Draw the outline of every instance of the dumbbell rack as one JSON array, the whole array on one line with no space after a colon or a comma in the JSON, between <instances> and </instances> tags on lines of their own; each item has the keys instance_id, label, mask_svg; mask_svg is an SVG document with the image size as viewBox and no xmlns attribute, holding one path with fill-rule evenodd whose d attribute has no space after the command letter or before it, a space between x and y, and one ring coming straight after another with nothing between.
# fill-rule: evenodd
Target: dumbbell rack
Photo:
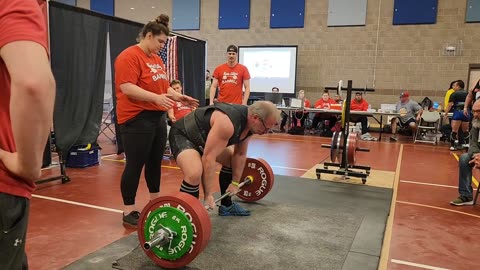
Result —
<instances>
[{"instance_id":1,"label":"dumbbell rack","mask_svg":"<svg viewBox=\"0 0 480 270\"><path fill-rule=\"evenodd\" d=\"M370 174L371 167L367 166L348 164L348 149L347 144L349 132L350 111L351 97L352 91L369 91L373 92L375 89L363 88L352 88L352 80L348 80L347 88L343 88L340 81L338 87L326 87L325 90L337 90L340 96L340 90L347 90L346 99L344 105L344 113L342 113L342 118L343 122L342 124L343 144L342 155L339 163L333 162L323 162L323 168L317 168L316 171L317 179L320 179L321 173L327 174L342 175L346 178L350 177L348 176L354 177L361 178L364 185L367 178ZM336 170L328 169L328 167L339 167ZM367 148L361 151L369 151ZM359 171L357 170L363 170L366 172ZM358 169L355 171L351 169Z\"/></svg>"}]
</instances>

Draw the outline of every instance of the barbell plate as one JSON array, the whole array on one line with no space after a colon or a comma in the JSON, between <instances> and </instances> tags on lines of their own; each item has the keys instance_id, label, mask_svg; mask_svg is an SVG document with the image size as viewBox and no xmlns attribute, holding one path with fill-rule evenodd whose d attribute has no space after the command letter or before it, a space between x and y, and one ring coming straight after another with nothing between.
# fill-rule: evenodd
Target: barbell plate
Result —
<instances>
[{"instance_id":1,"label":"barbell plate","mask_svg":"<svg viewBox=\"0 0 480 270\"><path fill-rule=\"evenodd\" d=\"M337 156L335 152L337 148L337 140L338 132L334 131L332 135L332 141L330 143L330 160L331 162L335 162L336 160L336 156Z\"/></svg>"},{"instance_id":2,"label":"barbell plate","mask_svg":"<svg viewBox=\"0 0 480 270\"><path fill-rule=\"evenodd\" d=\"M146 240L151 241L154 237L156 232L162 227L168 228L177 234L172 240L170 245L162 247L152 247L152 252L156 254L160 258L167 260L176 260L182 257L190 249L193 239L193 228L187 216L180 210L176 208L164 206L155 209L148 216L144 228L149 228L143 231Z\"/></svg>"},{"instance_id":3,"label":"barbell plate","mask_svg":"<svg viewBox=\"0 0 480 270\"><path fill-rule=\"evenodd\" d=\"M264 197L270 192L273 187L274 183L274 176L273 171L270 165L264 160L260 158L255 158L249 157L246 161L244 170L242 176L241 181L248 176L253 176L253 182L248 185L243 186L237 194L239 198L245 201L250 202L258 201Z\"/></svg>"},{"instance_id":4,"label":"barbell plate","mask_svg":"<svg viewBox=\"0 0 480 270\"><path fill-rule=\"evenodd\" d=\"M188 194L180 192L165 196L162 196L151 201L146 205L141 214L138 223L138 235L141 247L148 257L158 265L165 268L181 268L187 265L197 257L206 247L211 235L211 221L205 208L198 199ZM173 208L180 211L188 220L191 226L192 236L190 247L183 255L176 258L163 258L158 255L158 248L153 248L147 251L142 245L150 239L149 234L150 226L157 220L161 220L159 214L166 212L161 209L163 207ZM172 246L176 242L172 242L171 252L178 252L186 241L182 243L182 241L178 242L178 245ZM186 235L180 231L178 237L185 239ZM167 211L172 213L175 211Z\"/></svg>"},{"instance_id":5,"label":"barbell plate","mask_svg":"<svg viewBox=\"0 0 480 270\"><path fill-rule=\"evenodd\" d=\"M347 148L347 160L349 165L355 165L356 159L356 154L358 141L358 137L357 133L350 133L348 137Z\"/></svg>"},{"instance_id":6,"label":"barbell plate","mask_svg":"<svg viewBox=\"0 0 480 270\"><path fill-rule=\"evenodd\" d=\"M341 163L343 156L343 139L344 133L340 131L338 133L336 145L336 161L339 163Z\"/></svg>"}]
</instances>

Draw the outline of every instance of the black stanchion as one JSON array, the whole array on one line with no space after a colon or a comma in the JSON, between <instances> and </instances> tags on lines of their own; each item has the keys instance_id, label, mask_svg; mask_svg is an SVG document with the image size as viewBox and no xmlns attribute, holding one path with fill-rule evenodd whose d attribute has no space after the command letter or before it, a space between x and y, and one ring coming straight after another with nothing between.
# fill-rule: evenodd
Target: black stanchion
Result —
<instances>
[{"instance_id":1,"label":"black stanchion","mask_svg":"<svg viewBox=\"0 0 480 270\"><path fill-rule=\"evenodd\" d=\"M341 136L340 140L332 141L332 145L326 145L321 147L327 147L333 149L342 149L341 159L339 163L333 162L323 162L324 168L320 168L316 169L317 178L320 179L322 173L347 176L357 177L362 179L362 183L366 184L366 178L370 175L371 166L362 166L353 164L349 164L349 151L364 151L368 153L369 149L363 149L357 148L356 144L357 136L354 140L350 136L349 127L351 99L352 91L374 91L374 89L364 88L352 88L352 80L348 80L347 88L343 88L340 84L337 88L333 87L324 87L328 90L346 90L347 92L345 101L342 110L342 123ZM339 167L335 170L329 169L328 167ZM334 143L339 144L341 140L342 145L334 145ZM355 153L350 153L350 155L355 155ZM365 172L357 171L359 170L364 170ZM351 146L353 142L355 145ZM350 169L357 169L355 171Z\"/></svg>"}]
</instances>

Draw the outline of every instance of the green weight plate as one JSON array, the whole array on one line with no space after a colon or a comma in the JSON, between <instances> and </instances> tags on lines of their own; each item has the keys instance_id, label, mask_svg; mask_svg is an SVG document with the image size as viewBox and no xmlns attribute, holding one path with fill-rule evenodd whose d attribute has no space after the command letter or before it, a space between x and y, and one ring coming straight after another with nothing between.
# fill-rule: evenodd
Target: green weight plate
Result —
<instances>
[{"instance_id":1,"label":"green weight plate","mask_svg":"<svg viewBox=\"0 0 480 270\"><path fill-rule=\"evenodd\" d=\"M145 222L144 238L148 241L152 240L155 234L162 226L176 232L176 236L170 242L163 246L158 246L152 247L152 252L160 258L167 260L175 260L182 257L190 249L193 239L193 231L191 222L183 212L176 208L164 206L165 207L160 207L152 211Z\"/></svg>"}]
</instances>

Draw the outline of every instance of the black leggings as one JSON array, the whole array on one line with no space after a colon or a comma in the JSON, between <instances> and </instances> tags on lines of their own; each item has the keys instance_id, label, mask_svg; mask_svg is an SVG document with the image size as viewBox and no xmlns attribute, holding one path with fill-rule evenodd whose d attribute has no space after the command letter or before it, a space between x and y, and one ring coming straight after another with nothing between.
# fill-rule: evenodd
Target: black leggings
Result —
<instances>
[{"instance_id":1,"label":"black leggings","mask_svg":"<svg viewBox=\"0 0 480 270\"><path fill-rule=\"evenodd\" d=\"M140 177L144 164L145 166L145 178L150 193L158 193L160 188L161 168L161 164L166 144L167 135L166 116L165 112L160 112L144 111L134 118L119 126L124 148L126 159L126 163L121 180L121 191L123 200L125 205L134 205Z\"/></svg>"}]
</instances>

